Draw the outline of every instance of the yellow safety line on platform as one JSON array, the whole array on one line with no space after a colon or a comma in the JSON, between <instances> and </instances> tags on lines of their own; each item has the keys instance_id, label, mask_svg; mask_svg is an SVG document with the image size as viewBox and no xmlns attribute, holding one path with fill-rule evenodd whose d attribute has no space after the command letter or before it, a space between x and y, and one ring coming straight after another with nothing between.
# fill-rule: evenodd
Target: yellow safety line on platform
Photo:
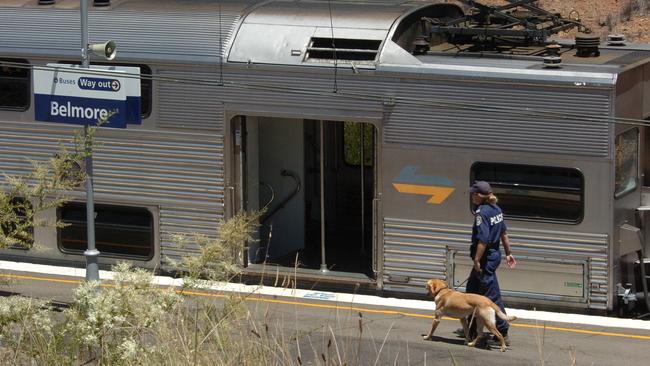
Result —
<instances>
[{"instance_id":1,"label":"yellow safety line on platform","mask_svg":"<svg viewBox=\"0 0 650 366\"><path fill-rule=\"evenodd\" d=\"M40 281L55 282L73 284L78 284L82 281L78 280L70 280L60 279L50 278L38 277L19 275L4 274L0 274L0 277L12 278L21 279L25 279L37 281Z\"/></svg>"},{"instance_id":2,"label":"yellow safety line on platform","mask_svg":"<svg viewBox=\"0 0 650 366\"><path fill-rule=\"evenodd\" d=\"M256 294L258 297L245 296L245 300L290 305L294 305L317 308L342 310L391 315L400 315L410 317L432 319L433 315L428 315L391 310L383 310L362 308L358 307L323 304L308 303L297 301L270 299L260 297L265 295ZM543 325L512 323L509 326L526 328L551 330L585 334L627 338L646 340L650 340L650 336L586 330ZM80 280L70 280L19 275L0 274L0 277L64 283L71 284L77 284L81 282ZM224 298L228 295L203 292L182 290L177 290L176 292L194 296ZM443 320L458 320L455 318L443 317ZM102 284L103 287L112 287L112 284Z\"/></svg>"}]
</instances>

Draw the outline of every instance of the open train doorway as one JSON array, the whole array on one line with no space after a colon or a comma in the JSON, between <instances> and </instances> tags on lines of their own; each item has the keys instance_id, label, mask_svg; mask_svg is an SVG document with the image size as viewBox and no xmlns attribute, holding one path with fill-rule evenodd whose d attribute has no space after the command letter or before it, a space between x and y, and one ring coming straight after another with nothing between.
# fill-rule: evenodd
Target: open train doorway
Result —
<instances>
[{"instance_id":1,"label":"open train doorway","mask_svg":"<svg viewBox=\"0 0 650 366\"><path fill-rule=\"evenodd\" d=\"M234 173L236 196L236 208L252 211L263 209L257 241L249 244L246 259L249 267L274 265L298 270L358 274L373 278L374 232L373 200L376 196L376 129L371 123L246 116L237 116L232 121Z\"/></svg>"}]
</instances>

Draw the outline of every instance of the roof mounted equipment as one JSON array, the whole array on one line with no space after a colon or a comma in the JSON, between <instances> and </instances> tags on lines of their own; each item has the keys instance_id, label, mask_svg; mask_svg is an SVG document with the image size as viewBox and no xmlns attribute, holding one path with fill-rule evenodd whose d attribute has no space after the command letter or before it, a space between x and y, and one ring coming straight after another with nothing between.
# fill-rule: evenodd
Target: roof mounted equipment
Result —
<instances>
[{"instance_id":1,"label":"roof mounted equipment","mask_svg":"<svg viewBox=\"0 0 650 366\"><path fill-rule=\"evenodd\" d=\"M612 46L625 46L626 44L626 40L625 35L621 34L609 34L607 37L607 45Z\"/></svg>"},{"instance_id":2,"label":"roof mounted equipment","mask_svg":"<svg viewBox=\"0 0 650 366\"><path fill-rule=\"evenodd\" d=\"M589 33L581 33L576 34L575 40L576 50L577 48L576 56L581 57L596 57L600 56L599 46L600 42L600 37L597 35Z\"/></svg>"},{"instance_id":3,"label":"roof mounted equipment","mask_svg":"<svg viewBox=\"0 0 650 366\"><path fill-rule=\"evenodd\" d=\"M556 43L550 43L545 48L546 52L543 58L543 68L560 68L562 64L562 59L560 53L561 46Z\"/></svg>"},{"instance_id":4,"label":"roof mounted equipment","mask_svg":"<svg viewBox=\"0 0 650 366\"><path fill-rule=\"evenodd\" d=\"M450 44L472 44L476 46L480 46L481 50L498 50L504 47L522 47L545 44L550 35L577 27L581 32L589 32L577 19L562 18L559 13L552 13L532 5L537 0L506 0L509 4L501 6L488 6L472 0L459 0L473 8L465 16L446 21L424 17L422 21L429 24L427 36L440 35L445 37Z\"/></svg>"}]
</instances>

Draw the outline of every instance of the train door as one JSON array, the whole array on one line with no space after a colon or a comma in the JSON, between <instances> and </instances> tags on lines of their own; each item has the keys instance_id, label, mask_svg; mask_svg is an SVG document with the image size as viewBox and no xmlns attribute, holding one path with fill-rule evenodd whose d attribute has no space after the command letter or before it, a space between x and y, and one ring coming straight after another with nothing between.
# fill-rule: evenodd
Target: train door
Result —
<instances>
[{"instance_id":1,"label":"train door","mask_svg":"<svg viewBox=\"0 0 650 366\"><path fill-rule=\"evenodd\" d=\"M363 123L246 116L239 116L231 121L233 144L234 180L241 183L234 185L233 204L236 209L263 210L260 222L259 239L249 245L247 259L248 266L273 265L304 270L332 271L361 274L373 277L372 261L374 236L372 202L376 193L375 130L373 124Z\"/></svg>"}]
</instances>

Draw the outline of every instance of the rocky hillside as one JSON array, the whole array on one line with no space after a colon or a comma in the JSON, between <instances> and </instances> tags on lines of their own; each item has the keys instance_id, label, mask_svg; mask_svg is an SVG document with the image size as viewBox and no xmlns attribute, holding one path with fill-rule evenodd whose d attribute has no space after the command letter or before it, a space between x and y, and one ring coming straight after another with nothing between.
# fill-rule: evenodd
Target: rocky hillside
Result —
<instances>
[{"instance_id":1,"label":"rocky hillside","mask_svg":"<svg viewBox=\"0 0 650 366\"><path fill-rule=\"evenodd\" d=\"M561 13L563 17L580 18L582 22L594 32L604 38L608 34L617 33L624 34L628 40L637 43L650 43L650 0L539 0L538 6L548 11ZM496 5L507 4L505 0L478 0L482 3Z\"/></svg>"}]
</instances>

